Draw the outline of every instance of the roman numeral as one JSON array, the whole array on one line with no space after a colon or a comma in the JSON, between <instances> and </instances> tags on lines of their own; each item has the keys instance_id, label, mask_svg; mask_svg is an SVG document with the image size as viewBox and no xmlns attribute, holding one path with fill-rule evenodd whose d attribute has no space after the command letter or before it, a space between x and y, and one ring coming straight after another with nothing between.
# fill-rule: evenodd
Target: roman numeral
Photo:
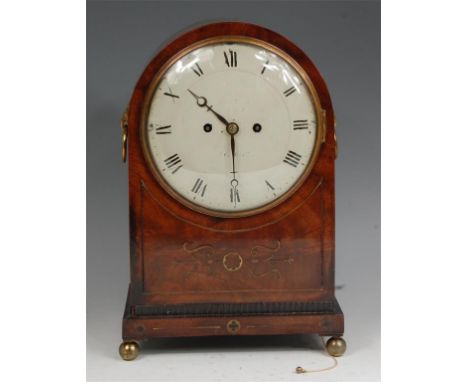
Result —
<instances>
[{"instance_id":1,"label":"roman numeral","mask_svg":"<svg viewBox=\"0 0 468 382\"><path fill-rule=\"evenodd\" d=\"M263 75L266 69L268 64L269 64L269 60L267 60L264 65L262 70L261 73Z\"/></svg>"},{"instance_id":2,"label":"roman numeral","mask_svg":"<svg viewBox=\"0 0 468 382\"><path fill-rule=\"evenodd\" d=\"M179 156L178 154L173 154L173 155L169 157L164 160L165 163L167 168L170 169L175 168L172 170L172 174L176 173L181 167L183 167L182 161Z\"/></svg>"},{"instance_id":3,"label":"roman numeral","mask_svg":"<svg viewBox=\"0 0 468 382\"><path fill-rule=\"evenodd\" d=\"M193 66L191 66L191 68L195 73L196 75L200 77L201 76L204 74L201 68L198 63L194 63L196 64Z\"/></svg>"},{"instance_id":4,"label":"roman numeral","mask_svg":"<svg viewBox=\"0 0 468 382\"><path fill-rule=\"evenodd\" d=\"M268 188L270 188L272 191L275 190L274 186L272 186L266 179L265 182Z\"/></svg>"},{"instance_id":5,"label":"roman numeral","mask_svg":"<svg viewBox=\"0 0 468 382\"><path fill-rule=\"evenodd\" d=\"M296 91L296 89L293 85L292 87L284 91L283 94L287 97L292 94Z\"/></svg>"},{"instance_id":6,"label":"roman numeral","mask_svg":"<svg viewBox=\"0 0 468 382\"><path fill-rule=\"evenodd\" d=\"M297 167L298 163L299 164L302 157L302 156L298 154L293 151L289 150L284 160L282 161L294 167Z\"/></svg>"},{"instance_id":7,"label":"roman numeral","mask_svg":"<svg viewBox=\"0 0 468 382\"><path fill-rule=\"evenodd\" d=\"M240 202L240 198L238 189L236 188L231 188L230 191L230 199L231 203L235 203Z\"/></svg>"},{"instance_id":8,"label":"roman numeral","mask_svg":"<svg viewBox=\"0 0 468 382\"><path fill-rule=\"evenodd\" d=\"M229 55L225 52L224 51L225 62L228 67L237 67L237 52L230 49L229 50Z\"/></svg>"},{"instance_id":9,"label":"roman numeral","mask_svg":"<svg viewBox=\"0 0 468 382\"><path fill-rule=\"evenodd\" d=\"M173 94L169 92L164 92L163 94L170 97L175 98L181 98L177 95Z\"/></svg>"},{"instance_id":10,"label":"roman numeral","mask_svg":"<svg viewBox=\"0 0 468 382\"><path fill-rule=\"evenodd\" d=\"M203 197L205 193L207 186L202 179L198 178L195 183L191 191L192 192L196 194L199 194Z\"/></svg>"},{"instance_id":11,"label":"roman numeral","mask_svg":"<svg viewBox=\"0 0 468 382\"><path fill-rule=\"evenodd\" d=\"M157 127L155 130L157 135L158 134L171 134L170 127L171 129L171 125L167 125L168 126Z\"/></svg>"},{"instance_id":12,"label":"roman numeral","mask_svg":"<svg viewBox=\"0 0 468 382\"><path fill-rule=\"evenodd\" d=\"M304 129L308 129L308 124L307 120L294 120L293 123L293 129L296 130Z\"/></svg>"}]
</instances>

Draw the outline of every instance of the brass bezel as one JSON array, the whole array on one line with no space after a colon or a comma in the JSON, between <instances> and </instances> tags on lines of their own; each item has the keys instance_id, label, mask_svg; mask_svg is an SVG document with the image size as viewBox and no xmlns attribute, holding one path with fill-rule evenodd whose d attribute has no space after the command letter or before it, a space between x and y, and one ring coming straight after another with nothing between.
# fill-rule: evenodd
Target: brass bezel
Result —
<instances>
[{"instance_id":1,"label":"brass bezel","mask_svg":"<svg viewBox=\"0 0 468 382\"><path fill-rule=\"evenodd\" d=\"M295 192L300 188L309 175L318 157L321 144L325 141L326 125L325 110L322 109L318 94L310 78L305 71L290 55L279 48L265 41L252 37L237 35L223 35L201 40L182 49L163 65L158 71L152 80L145 95L140 126L140 142L141 142L145 159L157 181L169 195L187 207L194 211L210 216L226 218L237 218L250 216L262 213L275 207L285 201ZM224 43L227 42L233 42L256 45L268 50L281 57L298 72L304 82L311 97L316 114L317 126L314 146L312 154L308 163L303 173L292 187L285 193L271 202L253 209L241 211L222 211L210 209L196 204L183 196L173 189L159 172L149 149L146 128L149 109L156 89L161 79L167 70L178 60L192 51L207 45Z\"/></svg>"}]
</instances>

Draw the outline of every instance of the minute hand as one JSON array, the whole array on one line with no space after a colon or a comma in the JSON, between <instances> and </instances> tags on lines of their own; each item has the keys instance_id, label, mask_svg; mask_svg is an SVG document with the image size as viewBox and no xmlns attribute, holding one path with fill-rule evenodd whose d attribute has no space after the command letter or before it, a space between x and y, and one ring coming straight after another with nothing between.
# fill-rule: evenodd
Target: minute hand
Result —
<instances>
[{"instance_id":1,"label":"minute hand","mask_svg":"<svg viewBox=\"0 0 468 382\"><path fill-rule=\"evenodd\" d=\"M235 173L236 175L235 166L235 142L234 135L231 135L231 145L232 163L232 167L233 179L235 180L236 178Z\"/></svg>"}]
</instances>

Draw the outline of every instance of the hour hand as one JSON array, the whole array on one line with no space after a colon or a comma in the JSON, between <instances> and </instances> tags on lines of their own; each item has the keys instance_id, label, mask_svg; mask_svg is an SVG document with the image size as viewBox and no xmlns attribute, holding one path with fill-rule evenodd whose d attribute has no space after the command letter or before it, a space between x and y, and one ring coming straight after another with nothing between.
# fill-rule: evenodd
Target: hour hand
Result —
<instances>
[{"instance_id":1,"label":"hour hand","mask_svg":"<svg viewBox=\"0 0 468 382\"><path fill-rule=\"evenodd\" d=\"M211 106L207 106L208 110L212 112L217 118L217 119L227 127L229 124L229 122L222 116L215 111L213 110Z\"/></svg>"},{"instance_id":2,"label":"hour hand","mask_svg":"<svg viewBox=\"0 0 468 382\"><path fill-rule=\"evenodd\" d=\"M207 107L208 111L211 111L216 117L216 118L226 126L230 123L222 116L215 111L212 107L208 105L208 101L205 97L199 96L189 89L186 89L196 98L197 104L198 106L203 107Z\"/></svg>"},{"instance_id":3,"label":"hour hand","mask_svg":"<svg viewBox=\"0 0 468 382\"><path fill-rule=\"evenodd\" d=\"M189 89L186 89L196 98L197 104L197 105L201 107L205 107L207 104L207 99L205 97L199 96Z\"/></svg>"}]
</instances>

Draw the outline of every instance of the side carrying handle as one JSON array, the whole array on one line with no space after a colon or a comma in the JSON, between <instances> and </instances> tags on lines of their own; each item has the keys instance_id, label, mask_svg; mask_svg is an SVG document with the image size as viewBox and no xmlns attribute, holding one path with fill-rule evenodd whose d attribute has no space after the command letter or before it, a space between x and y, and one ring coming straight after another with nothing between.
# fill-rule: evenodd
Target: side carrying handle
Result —
<instances>
[{"instance_id":1,"label":"side carrying handle","mask_svg":"<svg viewBox=\"0 0 468 382\"><path fill-rule=\"evenodd\" d=\"M322 108L321 113L322 114L321 117L322 122L321 125L321 143L325 143L326 139L327 125L327 119L326 110Z\"/></svg>"},{"instance_id":2,"label":"side carrying handle","mask_svg":"<svg viewBox=\"0 0 468 382\"><path fill-rule=\"evenodd\" d=\"M335 161L338 157L338 143L336 135L336 116L334 119L334 134L335 150Z\"/></svg>"},{"instance_id":3,"label":"side carrying handle","mask_svg":"<svg viewBox=\"0 0 468 382\"><path fill-rule=\"evenodd\" d=\"M123 162L125 163L127 158L127 150L128 130L128 109L127 109L122 116L120 124L122 137L121 150L121 157Z\"/></svg>"},{"instance_id":4,"label":"side carrying handle","mask_svg":"<svg viewBox=\"0 0 468 382\"><path fill-rule=\"evenodd\" d=\"M321 143L323 143L326 141L327 125L327 118L326 110L322 108L321 114L322 112L322 116L321 133ZM335 161L338 157L338 144L336 134L336 118L334 114L333 119L334 117L333 124L334 122L333 131L334 136L335 156Z\"/></svg>"}]
</instances>

